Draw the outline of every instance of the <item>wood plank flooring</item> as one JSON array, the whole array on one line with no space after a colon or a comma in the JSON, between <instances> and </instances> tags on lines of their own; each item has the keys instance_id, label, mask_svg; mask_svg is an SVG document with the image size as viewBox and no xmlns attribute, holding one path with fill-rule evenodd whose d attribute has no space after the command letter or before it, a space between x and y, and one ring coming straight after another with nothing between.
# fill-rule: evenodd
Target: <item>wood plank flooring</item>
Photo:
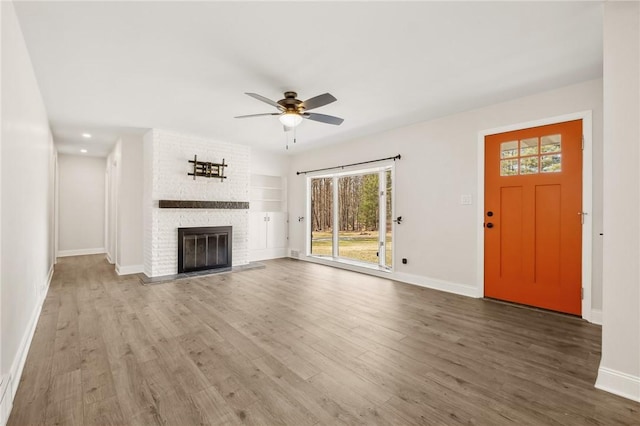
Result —
<instances>
[{"instance_id":1,"label":"wood plank flooring","mask_svg":"<svg viewBox=\"0 0 640 426\"><path fill-rule=\"evenodd\" d=\"M458 296L314 264L287 259L268 261L263 269L142 286L135 276L118 277L102 255L60 259L38 324L8 425L91 425L95 424L166 425L251 424L263 425L370 424L599 425L640 424L640 405L593 388L600 357L601 328L572 317Z\"/></svg>"}]
</instances>

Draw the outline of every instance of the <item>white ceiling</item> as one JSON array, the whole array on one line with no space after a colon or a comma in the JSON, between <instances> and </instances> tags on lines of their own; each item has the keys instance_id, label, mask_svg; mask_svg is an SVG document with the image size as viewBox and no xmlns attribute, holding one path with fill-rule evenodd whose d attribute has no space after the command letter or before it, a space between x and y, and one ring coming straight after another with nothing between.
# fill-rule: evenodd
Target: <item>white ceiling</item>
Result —
<instances>
[{"instance_id":1,"label":"white ceiling","mask_svg":"<svg viewBox=\"0 0 640 426\"><path fill-rule=\"evenodd\" d=\"M602 11L599 2L470 2L189 2L19 2L16 7L60 152L77 152L83 145L94 155L105 155L119 134L157 127L284 152L285 135L276 117L233 119L237 115L276 111L271 107L243 94L252 91L277 101L285 90L297 91L301 100L329 91L339 100L314 112L340 116L346 120L340 127L305 120L297 129L297 143L289 152L341 141L602 76ZM80 136L85 131L95 136L88 142Z\"/></svg>"}]
</instances>

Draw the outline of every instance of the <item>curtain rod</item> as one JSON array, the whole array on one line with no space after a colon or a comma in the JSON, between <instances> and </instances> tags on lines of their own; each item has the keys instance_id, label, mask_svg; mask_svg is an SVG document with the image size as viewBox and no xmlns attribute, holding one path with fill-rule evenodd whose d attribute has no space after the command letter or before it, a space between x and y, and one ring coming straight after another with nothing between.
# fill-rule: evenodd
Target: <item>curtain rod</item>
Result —
<instances>
[{"instance_id":1,"label":"curtain rod","mask_svg":"<svg viewBox=\"0 0 640 426\"><path fill-rule=\"evenodd\" d=\"M395 161L401 159L401 155L399 153L398 155L391 157L384 158L380 159L361 162L332 167L318 169L305 171L300 171L296 172L297 175L310 173L329 170L339 169L343 169L347 167L366 164L384 161L389 160L393 160Z\"/></svg>"}]
</instances>

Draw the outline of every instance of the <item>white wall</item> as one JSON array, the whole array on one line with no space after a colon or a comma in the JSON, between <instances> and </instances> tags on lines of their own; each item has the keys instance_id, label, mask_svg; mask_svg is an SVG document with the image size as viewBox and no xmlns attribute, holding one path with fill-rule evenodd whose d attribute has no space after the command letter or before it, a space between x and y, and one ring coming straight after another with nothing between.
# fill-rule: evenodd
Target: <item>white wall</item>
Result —
<instances>
[{"instance_id":1,"label":"white wall","mask_svg":"<svg viewBox=\"0 0 640 426\"><path fill-rule=\"evenodd\" d=\"M117 246L118 206L119 174L119 167L121 159L121 139L118 139L112 151L108 156L106 161L105 178L105 201L106 205L105 212L105 247L107 260L112 264L116 263Z\"/></svg>"},{"instance_id":2,"label":"white wall","mask_svg":"<svg viewBox=\"0 0 640 426\"><path fill-rule=\"evenodd\" d=\"M143 215L142 211L143 205L143 152L142 135L123 135L117 145L116 149L119 160L116 167L117 173L117 217L116 270L120 275L143 272Z\"/></svg>"},{"instance_id":3,"label":"white wall","mask_svg":"<svg viewBox=\"0 0 640 426\"><path fill-rule=\"evenodd\" d=\"M58 256L64 256L101 253L105 253L105 237L104 233L105 221L105 172L106 162L105 158L76 155L59 154L58 161L59 238Z\"/></svg>"},{"instance_id":4,"label":"white wall","mask_svg":"<svg viewBox=\"0 0 640 426\"><path fill-rule=\"evenodd\" d=\"M603 71L604 93L604 216L603 309L603 329L602 358L596 386L600 388L640 402L640 174L639 170L640 158L640 2L606 2L604 6L604 66Z\"/></svg>"},{"instance_id":5,"label":"white wall","mask_svg":"<svg viewBox=\"0 0 640 426\"><path fill-rule=\"evenodd\" d=\"M8 374L5 377L5 372L2 368L3 363L2 362L3 351L2 346L2 316L0 312L0 425L4 425L9 415L10 410L9 405L10 398L6 397ZM2 172L2 153L0 148L0 241L2 241L2 229L1 225L2 211L2 182L1 178ZM3 36L2 35L3 32L2 7L0 7L0 46L2 45ZM0 260L0 309L2 305L2 288L1 282L2 269ZM2 119L0 119L0 147L2 140ZM2 72L2 58L4 55L0 55L0 76ZM0 96L2 93L2 80L0 77ZM0 102L0 118L2 118L2 102ZM2 255L1 244L0 245L0 259L2 259ZM3 49L0 47L0 53Z\"/></svg>"},{"instance_id":6,"label":"white wall","mask_svg":"<svg viewBox=\"0 0 640 426\"><path fill-rule=\"evenodd\" d=\"M1 49L2 126L0 154L1 163L0 210L1 248L2 256L0 262L1 321L0 340L2 344L0 356L0 376L5 378L8 387L0 402L0 424L4 424L15 393L35 326L48 285L54 262L52 217L53 213L53 167L55 156L47 115L20 27L12 3L3 1L1 5Z\"/></svg>"},{"instance_id":7,"label":"white wall","mask_svg":"<svg viewBox=\"0 0 640 426\"><path fill-rule=\"evenodd\" d=\"M143 143L144 155L144 272L148 277L177 274L177 227L233 226L232 261L235 266L249 263L248 240L248 209L158 209L158 200L238 201L249 202L249 172L251 161L250 149L246 146L202 138L163 130L153 129L145 134ZM200 178L195 179L187 175L190 166L188 162L195 154L200 161L221 162L223 158L228 166L225 171L226 180Z\"/></svg>"},{"instance_id":8,"label":"white wall","mask_svg":"<svg viewBox=\"0 0 640 426\"><path fill-rule=\"evenodd\" d=\"M259 175L280 176L287 177L290 167L291 157L283 153L279 153L270 151L266 151L254 148L251 148L251 156L250 173Z\"/></svg>"},{"instance_id":9,"label":"white wall","mask_svg":"<svg viewBox=\"0 0 640 426\"><path fill-rule=\"evenodd\" d=\"M595 80L475 110L401 128L340 144L294 155L289 175L289 217L306 216L305 176L297 176L294 172L393 156L400 153L403 158L396 163L395 182L395 216L403 216L403 224L395 226L395 273L390 276L401 280L470 295L478 294L477 270L477 230L483 221L477 212L477 179L478 131L593 109L593 143L594 157L598 158L602 148L602 80ZM305 253L305 237L307 222L290 221L290 249ZM593 307L598 309L601 305L600 259L593 258ZM597 159L594 163L594 205L601 204L602 167ZM599 250L602 217L599 212L593 210L595 250ZM472 194L475 205L460 205L461 194ZM408 258L408 264L404 265L398 261L402 258Z\"/></svg>"}]
</instances>

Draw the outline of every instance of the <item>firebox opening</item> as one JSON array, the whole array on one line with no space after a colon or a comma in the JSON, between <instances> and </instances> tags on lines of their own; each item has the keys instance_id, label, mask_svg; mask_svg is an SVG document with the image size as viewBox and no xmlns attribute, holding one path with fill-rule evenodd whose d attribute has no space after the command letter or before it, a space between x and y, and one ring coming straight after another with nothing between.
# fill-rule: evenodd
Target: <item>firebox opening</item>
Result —
<instances>
[{"instance_id":1,"label":"firebox opening","mask_svg":"<svg viewBox=\"0 0 640 426\"><path fill-rule=\"evenodd\" d=\"M232 265L232 226L219 226L215 227L178 228L178 273L181 273L222 268L230 268Z\"/></svg>"}]
</instances>

